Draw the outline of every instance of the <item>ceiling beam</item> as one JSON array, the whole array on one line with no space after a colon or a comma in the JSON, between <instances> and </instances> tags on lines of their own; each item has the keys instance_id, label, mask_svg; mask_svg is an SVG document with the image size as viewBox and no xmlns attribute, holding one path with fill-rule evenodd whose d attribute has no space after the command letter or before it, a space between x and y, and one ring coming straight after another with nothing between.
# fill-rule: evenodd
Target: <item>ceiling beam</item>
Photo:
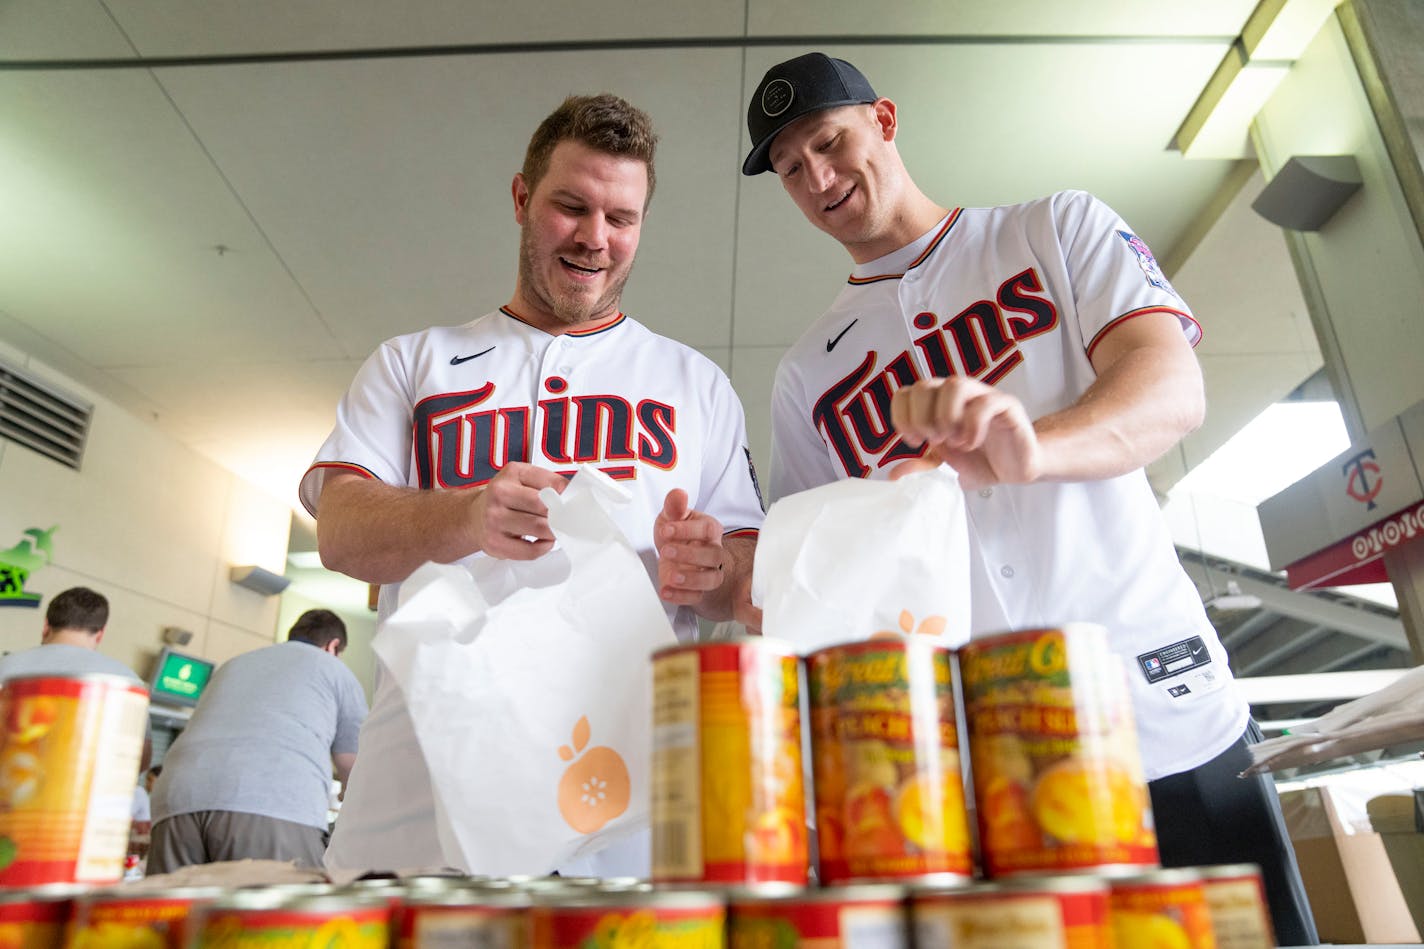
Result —
<instances>
[{"instance_id":1,"label":"ceiling beam","mask_svg":"<svg viewBox=\"0 0 1424 949\"><path fill-rule=\"evenodd\" d=\"M1246 701L1252 705L1329 700L1352 700L1377 691L1391 684L1410 670L1393 669L1249 677L1236 679L1237 684Z\"/></svg>"},{"instance_id":2,"label":"ceiling beam","mask_svg":"<svg viewBox=\"0 0 1424 949\"><path fill-rule=\"evenodd\" d=\"M1333 630L1326 626L1316 625L1286 639L1281 645L1269 650L1251 661L1243 664L1238 670L1234 670L1238 676L1249 676L1263 669L1274 667L1288 658L1306 650L1322 640L1333 634ZM1378 644L1371 644L1371 648L1378 648Z\"/></svg>"},{"instance_id":3,"label":"ceiling beam","mask_svg":"<svg viewBox=\"0 0 1424 949\"><path fill-rule=\"evenodd\" d=\"M1396 617L1385 616L1304 593L1292 591L1283 586L1262 581L1242 573L1229 572L1208 564L1199 564L1217 589L1225 589L1228 582L1236 582L1242 593L1260 597L1263 606L1276 613L1324 626L1370 641L1409 651L1410 647L1402 622Z\"/></svg>"},{"instance_id":4,"label":"ceiling beam","mask_svg":"<svg viewBox=\"0 0 1424 949\"><path fill-rule=\"evenodd\" d=\"M1264 608L1257 611L1241 622L1228 633L1221 638L1222 645L1230 652L1247 644L1281 617L1273 611Z\"/></svg>"}]
</instances>

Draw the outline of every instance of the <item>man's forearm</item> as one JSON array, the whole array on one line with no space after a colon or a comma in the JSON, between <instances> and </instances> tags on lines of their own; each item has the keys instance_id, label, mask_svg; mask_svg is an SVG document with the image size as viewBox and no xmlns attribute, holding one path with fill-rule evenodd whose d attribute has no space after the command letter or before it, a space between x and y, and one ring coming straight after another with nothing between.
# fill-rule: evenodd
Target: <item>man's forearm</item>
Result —
<instances>
[{"instance_id":1,"label":"man's forearm","mask_svg":"<svg viewBox=\"0 0 1424 949\"><path fill-rule=\"evenodd\" d=\"M431 561L449 564L480 549L470 522L472 491L426 490L396 487L359 476L349 476L328 485L321 495L317 521L318 546L323 566L370 583L399 583L422 564Z\"/></svg>"}]
</instances>

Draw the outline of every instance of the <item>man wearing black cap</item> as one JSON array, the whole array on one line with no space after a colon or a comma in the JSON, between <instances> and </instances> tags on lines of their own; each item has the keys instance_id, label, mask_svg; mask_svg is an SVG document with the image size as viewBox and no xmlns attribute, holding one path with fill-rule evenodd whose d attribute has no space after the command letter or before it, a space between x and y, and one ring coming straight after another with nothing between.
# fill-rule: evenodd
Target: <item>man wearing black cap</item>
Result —
<instances>
[{"instance_id":1,"label":"man wearing black cap","mask_svg":"<svg viewBox=\"0 0 1424 949\"><path fill-rule=\"evenodd\" d=\"M808 220L844 245L856 267L832 306L783 357L774 383L771 488L774 498L846 477L878 477L945 462L957 471L966 496L971 548L971 627L975 634L1088 620L1104 625L1127 669L1164 866L1250 862L1261 864L1280 945L1319 942L1270 778L1238 779L1260 734L1228 669L1228 657L1178 560L1143 469L1199 424L1204 411L1201 375L1191 350L1201 330L1145 245L1111 209L1085 192L1063 192L1015 206L981 209L944 207L919 191L897 151L898 110L850 63L812 52L771 67L749 101L746 176L772 171Z\"/></svg>"}]
</instances>

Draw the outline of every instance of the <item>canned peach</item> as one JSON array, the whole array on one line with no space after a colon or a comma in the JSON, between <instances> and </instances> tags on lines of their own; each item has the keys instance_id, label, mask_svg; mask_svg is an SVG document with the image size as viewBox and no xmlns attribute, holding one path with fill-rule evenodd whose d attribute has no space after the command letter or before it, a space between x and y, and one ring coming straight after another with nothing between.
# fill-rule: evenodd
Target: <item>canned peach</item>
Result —
<instances>
[{"instance_id":1,"label":"canned peach","mask_svg":"<svg viewBox=\"0 0 1424 949\"><path fill-rule=\"evenodd\" d=\"M726 907L720 894L692 890L650 891L642 892L585 892L540 895L530 911L530 949L583 949L608 946L653 947L660 949L722 949L725 945Z\"/></svg>"},{"instance_id":2,"label":"canned peach","mask_svg":"<svg viewBox=\"0 0 1424 949\"><path fill-rule=\"evenodd\" d=\"M728 949L770 949L774 947L803 947L819 949L849 949L860 946L872 946L878 949L900 949L910 944L904 905L904 889L889 885L855 885L768 895L751 892L734 892L730 895L728 911Z\"/></svg>"},{"instance_id":3,"label":"canned peach","mask_svg":"<svg viewBox=\"0 0 1424 949\"><path fill-rule=\"evenodd\" d=\"M193 949L307 949L311 947L340 947L344 949L388 949L391 911L386 901L378 897L336 892L306 894L279 890L256 889L235 891L207 905L200 913Z\"/></svg>"},{"instance_id":4,"label":"canned peach","mask_svg":"<svg viewBox=\"0 0 1424 949\"><path fill-rule=\"evenodd\" d=\"M1159 870L1111 880L1110 913L1116 949L1217 949L1212 920L1199 875L1191 870Z\"/></svg>"},{"instance_id":5,"label":"canned peach","mask_svg":"<svg viewBox=\"0 0 1424 949\"><path fill-rule=\"evenodd\" d=\"M654 881L704 883L807 882L808 859L801 749L799 661L791 646L753 636L739 640L674 646L654 653L654 733L652 799L652 874Z\"/></svg>"},{"instance_id":6,"label":"canned peach","mask_svg":"<svg viewBox=\"0 0 1424 949\"><path fill-rule=\"evenodd\" d=\"M65 886L20 890L0 891L0 945L8 949L60 949L64 946L66 925L70 917L73 897L76 893L75 889Z\"/></svg>"},{"instance_id":7,"label":"canned peach","mask_svg":"<svg viewBox=\"0 0 1424 949\"><path fill-rule=\"evenodd\" d=\"M502 949L525 949L528 944L528 911L531 900L527 893L512 891L482 891L471 889L449 889L409 895L401 908L398 940L392 943L394 949L463 949L467 947L498 947Z\"/></svg>"},{"instance_id":8,"label":"canned peach","mask_svg":"<svg viewBox=\"0 0 1424 949\"><path fill-rule=\"evenodd\" d=\"M1209 909L1218 949L1269 949L1276 944L1259 868L1254 863L1197 867Z\"/></svg>"},{"instance_id":9,"label":"canned peach","mask_svg":"<svg viewBox=\"0 0 1424 949\"><path fill-rule=\"evenodd\" d=\"M854 880L892 880L939 875L967 878L973 871L955 717L949 649L928 642L878 639L821 649L806 656L819 853L819 880L829 885Z\"/></svg>"},{"instance_id":10,"label":"canned peach","mask_svg":"<svg viewBox=\"0 0 1424 949\"><path fill-rule=\"evenodd\" d=\"M218 887L185 887L161 890L129 891L120 889L93 891L75 900L66 949L186 949L192 934L190 924L198 908L222 894Z\"/></svg>"},{"instance_id":11,"label":"canned peach","mask_svg":"<svg viewBox=\"0 0 1424 949\"><path fill-rule=\"evenodd\" d=\"M0 719L5 725L0 741L0 887L55 882L111 883L121 880L128 839L133 796L146 728L147 691L135 681L107 674L72 677L22 677L8 680L0 691Z\"/></svg>"},{"instance_id":12,"label":"canned peach","mask_svg":"<svg viewBox=\"0 0 1424 949\"><path fill-rule=\"evenodd\" d=\"M1105 882L1086 876L1063 876L1055 877L1024 877L1001 882L954 888L916 887L910 893L910 910L917 946L951 946L957 949L1004 949L1008 947L1033 947L1037 949L1114 949L1109 918L1109 889Z\"/></svg>"},{"instance_id":13,"label":"canned peach","mask_svg":"<svg viewBox=\"0 0 1424 949\"><path fill-rule=\"evenodd\" d=\"M984 868L989 876L1118 868L1139 869L1158 865L1156 838L1122 663L1108 650L1106 629L1092 624L1069 624L1064 627L1018 631L972 640L958 649Z\"/></svg>"}]
</instances>

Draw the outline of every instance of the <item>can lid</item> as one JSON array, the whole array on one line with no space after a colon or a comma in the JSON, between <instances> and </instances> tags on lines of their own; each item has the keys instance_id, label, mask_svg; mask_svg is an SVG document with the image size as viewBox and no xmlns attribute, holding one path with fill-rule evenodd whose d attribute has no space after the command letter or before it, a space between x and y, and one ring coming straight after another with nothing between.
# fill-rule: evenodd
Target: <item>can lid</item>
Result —
<instances>
[{"instance_id":1,"label":"can lid","mask_svg":"<svg viewBox=\"0 0 1424 949\"><path fill-rule=\"evenodd\" d=\"M676 909L701 909L724 906L725 898L720 891L687 889L683 890L653 889L654 888L623 890L573 889L533 891L534 906L556 908L633 908L656 907Z\"/></svg>"},{"instance_id":2,"label":"can lid","mask_svg":"<svg viewBox=\"0 0 1424 949\"><path fill-rule=\"evenodd\" d=\"M326 885L324 890L317 889L317 885L292 884L234 890L215 900L210 906L211 911L240 910L331 911L386 907L385 896L374 892L355 892Z\"/></svg>"},{"instance_id":3,"label":"can lid","mask_svg":"<svg viewBox=\"0 0 1424 949\"><path fill-rule=\"evenodd\" d=\"M485 889L470 887L434 889L408 893L405 899L405 905L427 907L505 908L517 909L525 908L532 904L532 896L528 891L515 889Z\"/></svg>"},{"instance_id":4,"label":"can lid","mask_svg":"<svg viewBox=\"0 0 1424 949\"><path fill-rule=\"evenodd\" d=\"M81 898L94 890L86 884L68 883L52 883L17 889L0 889L0 904L43 902L58 902Z\"/></svg>"},{"instance_id":5,"label":"can lid","mask_svg":"<svg viewBox=\"0 0 1424 949\"><path fill-rule=\"evenodd\" d=\"M1262 876L1260 867L1252 863L1239 863L1235 864L1210 865L1191 868L1198 873L1203 880L1208 880L1243 877L1252 877L1259 880Z\"/></svg>"},{"instance_id":6,"label":"can lid","mask_svg":"<svg viewBox=\"0 0 1424 949\"><path fill-rule=\"evenodd\" d=\"M1202 878L1195 868L1174 868L1172 869L1156 869L1136 874L1112 877L1108 881L1114 890L1131 888L1137 886L1173 886L1200 883Z\"/></svg>"},{"instance_id":7,"label":"can lid","mask_svg":"<svg viewBox=\"0 0 1424 949\"><path fill-rule=\"evenodd\" d=\"M212 900L228 892L224 887L213 885L179 885L170 887L118 886L91 891L80 898L83 902L90 903L163 901L167 900L189 902Z\"/></svg>"},{"instance_id":8,"label":"can lid","mask_svg":"<svg viewBox=\"0 0 1424 949\"><path fill-rule=\"evenodd\" d=\"M776 892L757 887L738 887L728 892L729 900L734 903L756 903L767 902L788 904L903 902L908 892L904 885L881 883L855 883L811 888L797 888L790 891Z\"/></svg>"},{"instance_id":9,"label":"can lid","mask_svg":"<svg viewBox=\"0 0 1424 949\"><path fill-rule=\"evenodd\" d=\"M114 673L96 672L69 674L45 673L20 674L4 678L3 684L6 689L13 689L16 685L49 681L60 682L79 682L104 684L123 687L128 690L149 695L149 690L145 683L137 678Z\"/></svg>"}]
</instances>

